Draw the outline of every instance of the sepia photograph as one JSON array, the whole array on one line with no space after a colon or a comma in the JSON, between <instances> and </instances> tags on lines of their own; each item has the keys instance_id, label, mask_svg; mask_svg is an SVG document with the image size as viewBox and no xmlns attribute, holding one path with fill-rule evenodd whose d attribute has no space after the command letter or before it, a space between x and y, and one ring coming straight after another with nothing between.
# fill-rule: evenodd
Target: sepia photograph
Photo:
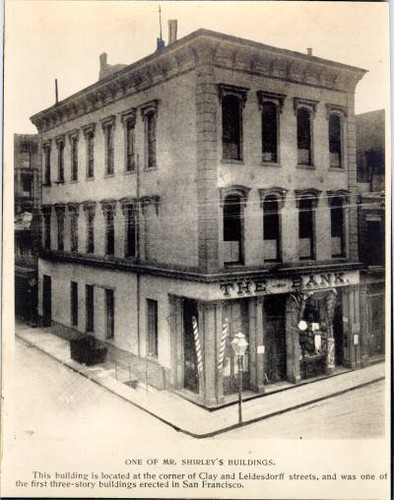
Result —
<instances>
[{"instance_id":1,"label":"sepia photograph","mask_svg":"<svg viewBox=\"0 0 394 500\"><path fill-rule=\"evenodd\" d=\"M391 254L389 4L384 2L188 1L126 1L6 0L4 21L3 254L1 497L6 498L123 498L390 499L391 290L390 269Z\"/></svg>"}]
</instances>

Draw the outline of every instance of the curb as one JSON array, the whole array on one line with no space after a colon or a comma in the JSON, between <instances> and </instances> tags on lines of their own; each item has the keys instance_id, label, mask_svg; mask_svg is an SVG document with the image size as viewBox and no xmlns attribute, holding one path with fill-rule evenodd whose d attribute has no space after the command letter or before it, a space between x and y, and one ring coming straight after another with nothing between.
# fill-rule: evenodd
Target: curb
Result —
<instances>
[{"instance_id":1,"label":"curb","mask_svg":"<svg viewBox=\"0 0 394 500\"><path fill-rule=\"evenodd\" d=\"M180 427L168 420L151 411L137 403L127 398L115 390L103 384L87 373L83 373L76 368L57 358L32 342L15 333L16 337L28 345L35 348L74 372L86 378L132 405L141 410L177 431L198 439L204 439L222 434L261 421L316 403L341 395L359 388L368 386L381 381L386 380L384 376L379 377L327 395L303 402L281 410L275 411L269 414L256 417L243 422L235 424L212 431L204 433L196 433Z\"/></svg>"}]
</instances>

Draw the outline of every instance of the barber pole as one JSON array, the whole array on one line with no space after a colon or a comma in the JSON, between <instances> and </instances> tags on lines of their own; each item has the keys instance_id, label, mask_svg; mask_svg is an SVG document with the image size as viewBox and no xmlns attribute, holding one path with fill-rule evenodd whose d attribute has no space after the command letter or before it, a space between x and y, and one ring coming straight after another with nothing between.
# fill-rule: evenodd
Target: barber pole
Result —
<instances>
[{"instance_id":1,"label":"barber pole","mask_svg":"<svg viewBox=\"0 0 394 500\"><path fill-rule=\"evenodd\" d=\"M195 317L192 317L192 322L194 338L196 351L197 359L197 365L200 382L202 382L203 378L203 364L201 348L200 340L199 336L198 327L197 321Z\"/></svg>"},{"instance_id":2,"label":"barber pole","mask_svg":"<svg viewBox=\"0 0 394 500\"><path fill-rule=\"evenodd\" d=\"M221 372L223 368L224 359L226 346L226 340L228 335L229 327L229 322L228 318L225 318L223 324L222 334L221 339L219 352L217 368L218 371Z\"/></svg>"}]
</instances>

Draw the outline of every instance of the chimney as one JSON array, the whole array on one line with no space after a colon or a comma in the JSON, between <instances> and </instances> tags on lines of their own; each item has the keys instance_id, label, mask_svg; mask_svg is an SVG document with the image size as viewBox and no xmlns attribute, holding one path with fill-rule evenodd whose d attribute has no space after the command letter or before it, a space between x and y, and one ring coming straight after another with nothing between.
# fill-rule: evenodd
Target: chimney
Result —
<instances>
[{"instance_id":1,"label":"chimney","mask_svg":"<svg viewBox=\"0 0 394 500\"><path fill-rule=\"evenodd\" d=\"M168 44L170 44L177 41L177 20L168 20L168 29L169 33L168 38Z\"/></svg>"},{"instance_id":2,"label":"chimney","mask_svg":"<svg viewBox=\"0 0 394 500\"><path fill-rule=\"evenodd\" d=\"M311 56L313 55L313 49L311 48L307 48L307 54Z\"/></svg>"},{"instance_id":3,"label":"chimney","mask_svg":"<svg viewBox=\"0 0 394 500\"><path fill-rule=\"evenodd\" d=\"M105 53L100 54L99 58L100 64L100 71L105 70L108 64L107 61L107 53L103 52Z\"/></svg>"}]
</instances>

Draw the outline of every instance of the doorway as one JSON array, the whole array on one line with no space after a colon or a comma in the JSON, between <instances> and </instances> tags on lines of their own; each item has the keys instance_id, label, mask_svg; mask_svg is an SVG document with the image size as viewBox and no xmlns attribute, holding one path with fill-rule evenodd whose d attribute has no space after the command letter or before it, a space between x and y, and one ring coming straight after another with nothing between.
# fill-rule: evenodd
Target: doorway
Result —
<instances>
[{"instance_id":1,"label":"doorway","mask_svg":"<svg viewBox=\"0 0 394 500\"><path fill-rule=\"evenodd\" d=\"M342 294L338 292L337 297L333 321L333 332L335 343L335 366L344 366L344 342L343 319Z\"/></svg>"},{"instance_id":2,"label":"doorway","mask_svg":"<svg viewBox=\"0 0 394 500\"><path fill-rule=\"evenodd\" d=\"M195 393L199 392L198 374L197 359L193 328L193 317L195 318L198 325L198 315L197 302L189 299L184 299L183 304L183 359L184 377L183 384L184 388L189 390Z\"/></svg>"},{"instance_id":3,"label":"doorway","mask_svg":"<svg viewBox=\"0 0 394 500\"><path fill-rule=\"evenodd\" d=\"M269 384L281 381L286 379L286 330L285 317L286 295L272 295L266 297L264 301L264 335L265 353L264 357L265 377L265 382Z\"/></svg>"},{"instance_id":4,"label":"doorway","mask_svg":"<svg viewBox=\"0 0 394 500\"><path fill-rule=\"evenodd\" d=\"M50 326L52 319L52 306L51 281L51 277L43 274L43 326Z\"/></svg>"}]
</instances>

